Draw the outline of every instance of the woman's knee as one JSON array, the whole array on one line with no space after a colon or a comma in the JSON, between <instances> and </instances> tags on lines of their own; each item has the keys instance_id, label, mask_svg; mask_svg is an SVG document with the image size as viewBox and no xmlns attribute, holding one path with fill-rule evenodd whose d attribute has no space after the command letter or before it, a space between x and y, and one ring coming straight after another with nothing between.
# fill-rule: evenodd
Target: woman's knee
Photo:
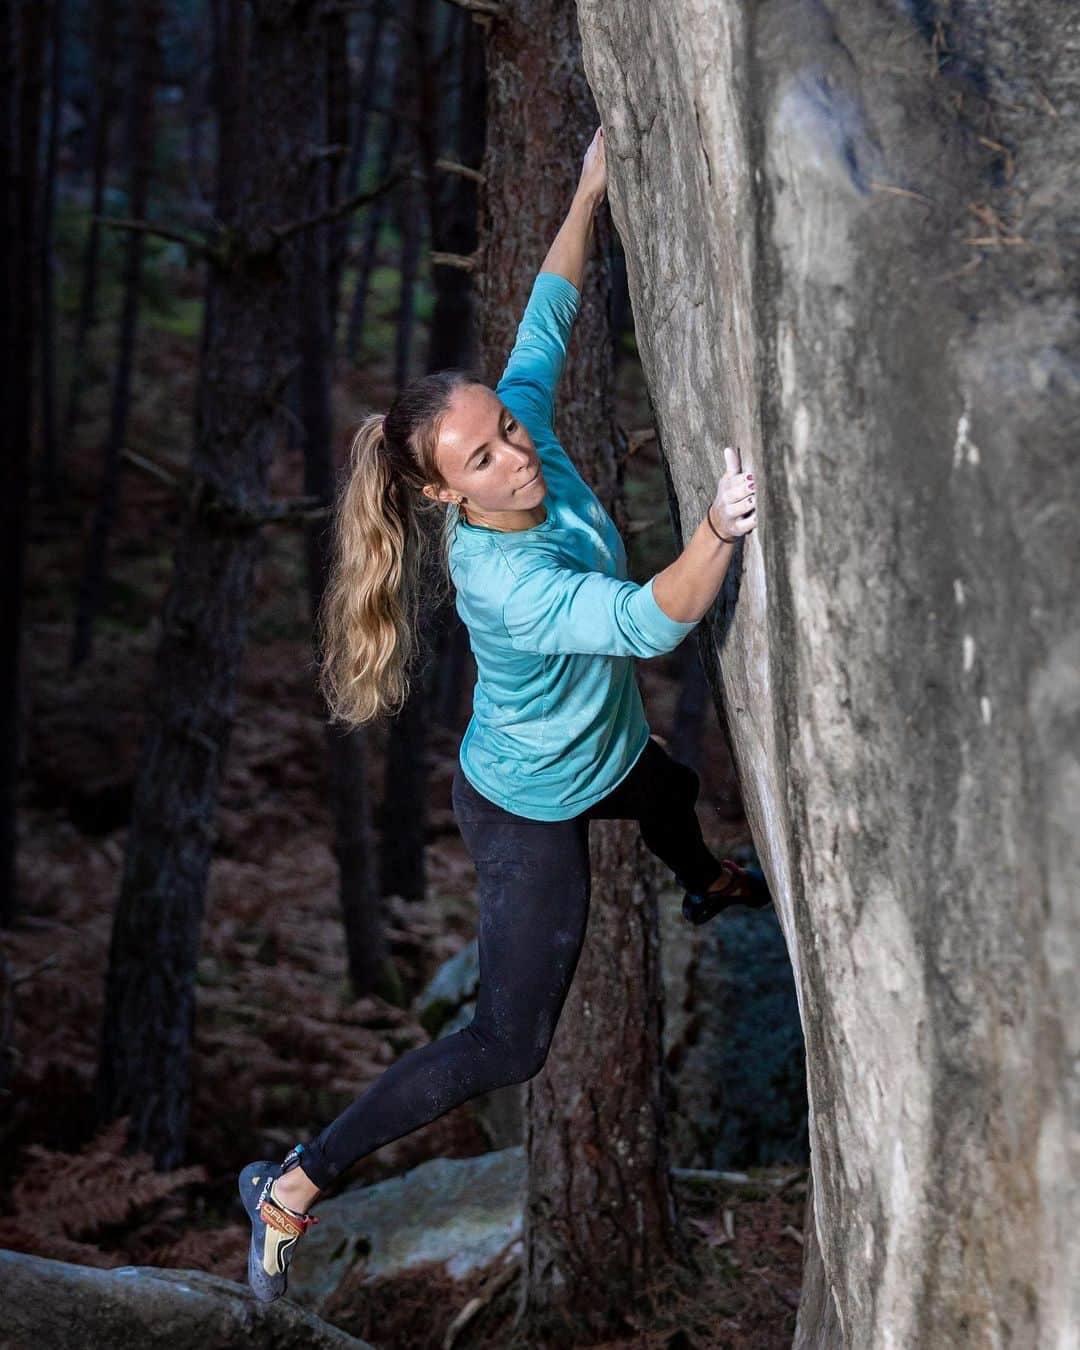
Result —
<instances>
[{"instance_id":1,"label":"woman's knee","mask_svg":"<svg viewBox=\"0 0 1080 1350\"><path fill-rule=\"evenodd\" d=\"M465 1029L481 1044L485 1064L492 1088L526 1082L537 1074L544 1067L551 1044L551 1036L546 1027L541 1026L526 1033L504 1033L475 1018Z\"/></svg>"}]
</instances>

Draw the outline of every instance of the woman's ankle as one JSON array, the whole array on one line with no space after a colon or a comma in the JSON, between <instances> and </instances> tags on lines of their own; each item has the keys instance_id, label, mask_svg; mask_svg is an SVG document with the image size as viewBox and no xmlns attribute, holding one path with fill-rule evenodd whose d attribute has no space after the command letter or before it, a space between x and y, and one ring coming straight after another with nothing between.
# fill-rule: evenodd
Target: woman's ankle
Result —
<instances>
[{"instance_id":1,"label":"woman's ankle","mask_svg":"<svg viewBox=\"0 0 1080 1350\"><path fill-rule=\"evenodd\" d=\"M270 1195L276 1202L297 1213L305 1214L318 1197L319 1189L307 1176L300 1167L295 1167L275 1179L270 1188Z\"/></svg>"}]
</instances>

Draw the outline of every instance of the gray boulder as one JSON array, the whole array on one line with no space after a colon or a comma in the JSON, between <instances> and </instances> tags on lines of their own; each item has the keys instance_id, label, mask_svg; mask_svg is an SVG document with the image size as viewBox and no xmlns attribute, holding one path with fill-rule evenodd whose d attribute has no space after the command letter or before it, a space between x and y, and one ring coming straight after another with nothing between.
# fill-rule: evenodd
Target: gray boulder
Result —
<instances>
[{"instance_id":1,"label":"gray boulder","mask_svg":"<svg viewBox=\"0 0 1080 1350\"><path fill-rule=\"evenodd\" d=\"M804 1250L809 1269L797 1343L879 1347L1072 1346L1080 1317L1080 624L1080 17L1072 0L869 3L856 0L732 0L723 4L577 0L585 68L605 130L611 214L623 245L638 346L685 540L699 528L732 444L758 476L759 528L736 550L704 636L709 683L728 724L744 802L790 954L806 1047L813 1202Z\"/></svg>"},{"instance_id":2,"label":"gray boulder","mask_svg":"<svg viewBox=\"0 0 1080 1350\"><path fill-rule=\"evenodd\" d=\"M512 1259L519 1254L525 1179L524 1149L518 1146L472 1158L431 1160L398 1177L365 1186L352 1187L318 1205L318 1222L298 1245L290 1269L290 1296L305 1306L317 1310L323 1307L346 1275L361 1266L365 1280L427 1262L439 1262L454 1280L501 1257Z\"/></svg>"},{"instance_id":3,"label":"gray boulder","mask_svg":"<svg viewBox=\"0 0 1080 1350\"><path fill-rule=\"evenodd\" d=\"M0 1249L0 1287L3 1291L0 1345L7 1350L145 1350L159 1346L171 1350L247 1350L254 1345L261 1350L373 1350L368 1343L341 1332L286 1298L266 1306L256 1302L245 1286L199 1271L130 1267L101 1270Z\"/></svg>"}]
</instances>

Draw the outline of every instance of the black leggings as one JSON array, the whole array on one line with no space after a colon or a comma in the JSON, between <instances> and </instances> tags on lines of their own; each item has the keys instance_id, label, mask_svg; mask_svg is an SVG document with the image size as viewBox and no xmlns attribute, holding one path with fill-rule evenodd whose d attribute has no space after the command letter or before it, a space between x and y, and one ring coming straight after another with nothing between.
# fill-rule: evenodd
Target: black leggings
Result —
<instances>
[{"instance_id":1,"label":"black leggings","mask_svg":"<svg viewBox=\"0 0 1080 1350\"><path fill-rule=\"evenodd\" d=\"M474 1019L464 1028L404 1053L303 1150L302 1168L316 1185L326 1187L355 1161L483 1093L533 1077L543 1066L574 975L587 926L590 902L589 819L635 819L647 847L671 869L681 887L702 892L721 875L721 865L705 845L695 811L700 778L650 738L629 774L605 798L572 819L540 822L508 812L477 792L458 767L451 790L455 817L478 874L479 989Z\"/></svg>"}]
</instances>

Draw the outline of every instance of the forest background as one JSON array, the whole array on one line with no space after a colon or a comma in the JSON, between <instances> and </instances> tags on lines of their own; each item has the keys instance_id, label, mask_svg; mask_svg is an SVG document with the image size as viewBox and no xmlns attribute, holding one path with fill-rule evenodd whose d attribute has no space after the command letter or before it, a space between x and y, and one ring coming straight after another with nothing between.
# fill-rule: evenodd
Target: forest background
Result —
<instances>
[{"instance_id":1,"label":"forest background","mask_svg":"<svg viewBox=\"0 0 1080 1350\"><path fill-rule=\"evenodd\" d=\"M7 860L0 982L0 1081L6 1156L0 1247L92 1265L144 1264L201 1268L241 1278L247 1235L234 1197L235 1171L253 1156L275 1156L329 1119L403 1051L430 1038L417 1001L434 974L475 936L475 876L455 826L448 793L476 677L466 634L451 604L426 614L424 673L403 712L344 739L329 733L315 689L312 614L324 578L326 521L351 426L421 372L481 359L474 277L484 223L480 167L487 137L483 24L464 6L427 0L328 7L317 60L322 152L281 172L291 216L260 219L261 201L237 199L240 185L273 179L238 173L239 90L263 83L261 116L280 119L283 166L299 91L288 71L257 70L230 0L55 0L17 7L18 137L4 141L19 209L9 218L10 352L9 574L15 579ZM597 237L611 273L610 320L623 530L633 579L643 582L676 555L668 491L636 348L617 234L607 227ZM696 641L638 667L653 731L703 778L698 818L716 853L753 849L723 729L706 690ZM349 1180L375 1182L435 1157L469 1157L491 1147L468 1105L361 1161ZM204 760L185 784L207 856L206 874L162 841L181 802L175 781L153 781L152 756L185 736ZM799 1246L782 1232L797 1215L798 1188L747 1238L783 1267L782 1310L795 1306ZM265 255L230 256L235 220L287 244L287 271L266 307L257 300ZM205 604L221 523L244 542L235 582ZM168 648L167 631L186 625L213 638L213 669ZM535 252L501 302L510 328L543 252ZM138 905L149 855L168 904ZM516 182L520 211L559 186ZM588 137L564 145L568 172L578 167ZM145 1085L158 1077L172 1086L149 1106ZM797 1083L791 1111L806 1126Z\"/></svg>"}]
</instances>

